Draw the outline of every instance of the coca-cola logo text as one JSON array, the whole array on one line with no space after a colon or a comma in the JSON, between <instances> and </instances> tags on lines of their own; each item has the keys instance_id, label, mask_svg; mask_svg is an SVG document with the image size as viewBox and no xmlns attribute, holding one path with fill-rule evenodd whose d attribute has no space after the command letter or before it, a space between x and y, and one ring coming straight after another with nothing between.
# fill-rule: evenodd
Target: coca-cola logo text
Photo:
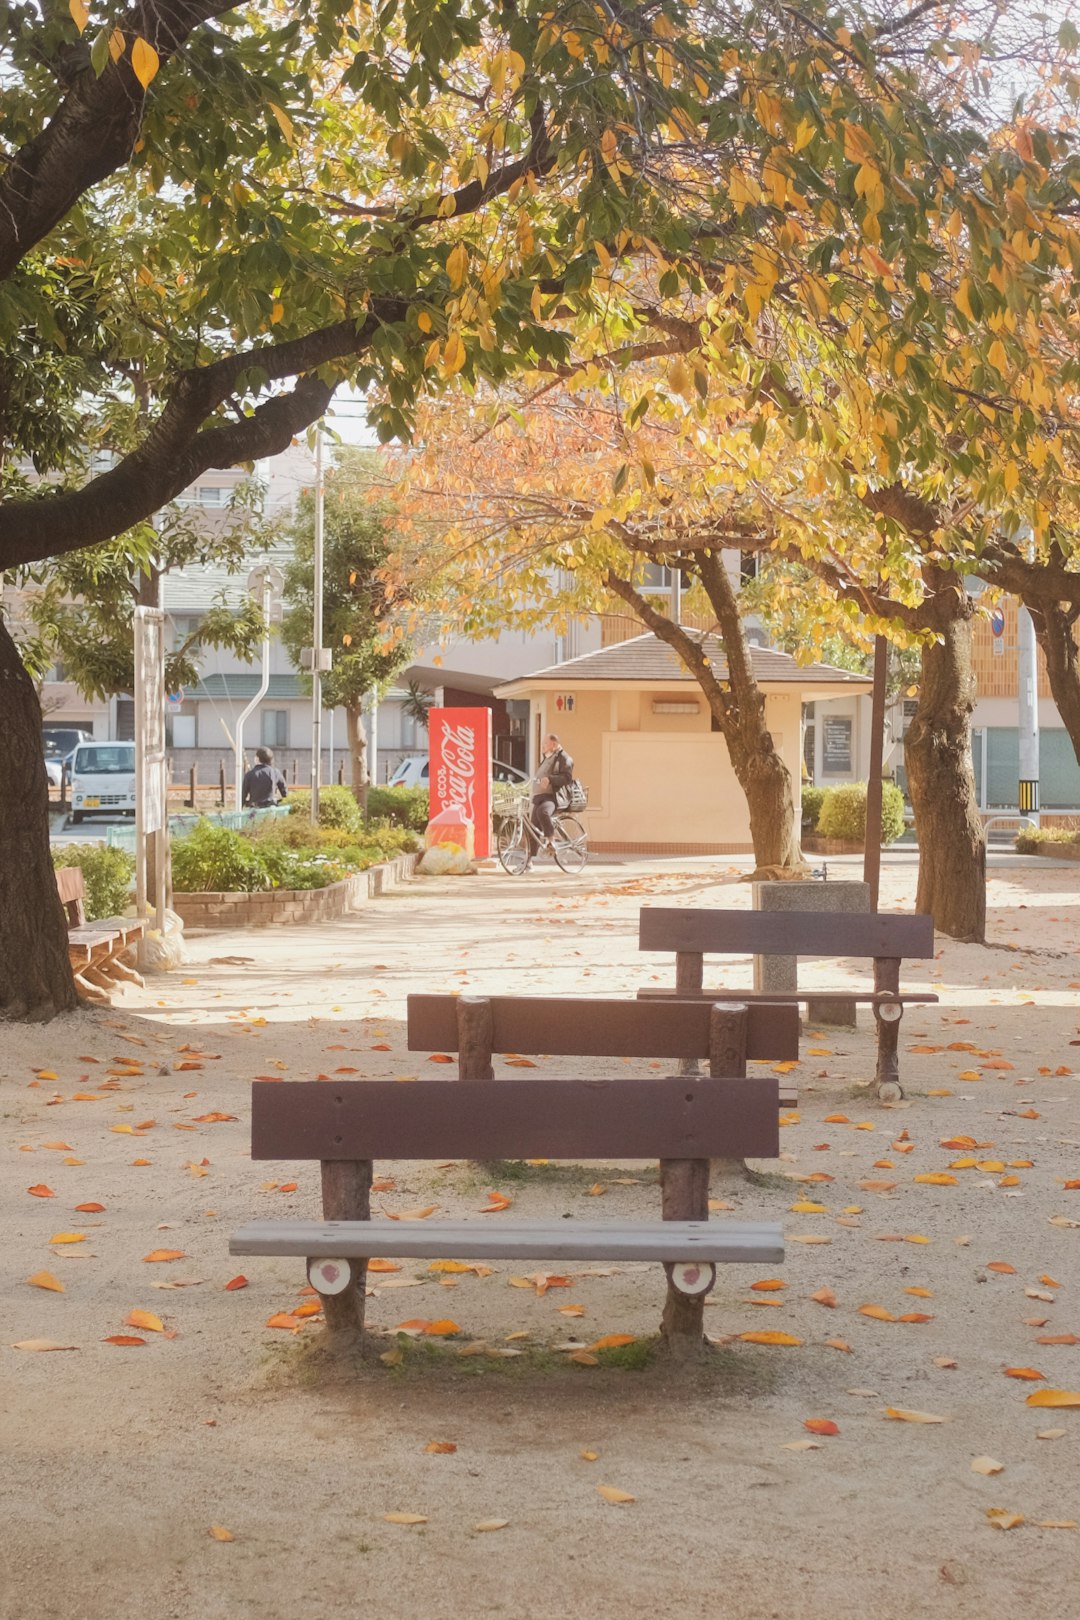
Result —
<instances>
[{"instance_id":1,"label":"coca-cola logo text","mask_svg":"<svg viewBox=\"0 0 1080 1620\"><path fill-rule=\"evenodd\" d=\"M476 740L473 732L466 725L445 729L443 734L440 766L437 775L437 789L439 797L445 805L455 807L461 811L465 819L475 824L474 804Z\"/></svg>"}]
</instances>

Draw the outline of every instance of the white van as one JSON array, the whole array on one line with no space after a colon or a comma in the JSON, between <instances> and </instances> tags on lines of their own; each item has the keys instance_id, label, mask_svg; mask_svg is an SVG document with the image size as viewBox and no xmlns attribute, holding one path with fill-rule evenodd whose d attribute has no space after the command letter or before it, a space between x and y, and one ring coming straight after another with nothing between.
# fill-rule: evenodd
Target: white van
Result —
<instances>
[{"instance_id":1,"label":"white van","mask_svg":"<svg viewBox=\"0 0 1080 1620\"><path fill-rule=\"evenodd\" d=\"M73 751L69 765L71 800L70 821L75 824L81 823L86 815L101 814L134 816L136 807L135 742L80 743Z\"/></svg>"}]
</instances>

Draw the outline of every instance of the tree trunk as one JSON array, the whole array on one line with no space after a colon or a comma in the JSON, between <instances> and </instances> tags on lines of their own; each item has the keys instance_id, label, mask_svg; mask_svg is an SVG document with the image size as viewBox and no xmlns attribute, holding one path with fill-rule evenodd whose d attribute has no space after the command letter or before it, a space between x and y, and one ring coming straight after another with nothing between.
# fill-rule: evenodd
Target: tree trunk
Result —
<instances>
[{"instance_id":1,"label":"tree trunk","mask_svg":"<svg viewBox=\"0 0 1080 1620\"><path fill-rule=\"evenodd\" d=\"M57 892L50 852L48 794L38 697L10 635L0 618L0 1018L27 1021L47 1020L78 1005L67 949L67 920Z\"/></svg>"},{"instance_id":2,"label":"tree trunk","mask_svg":"<svg viewBox=\"0 0 1080 1620\"><path fill-rule=\"evenodd\" d=\"M700 687L726 743L735 775L746 797L757 867L799 868L803 863L796 822L791 776L766 727L764 697L754 675L736 594L719 555L703 554L694 559L715 612L728 666L727 682L719 681L704 651L701 640L656 611L629 582L609 573L607 583L658 637L671 646Z\"/></svg>"},{"instance_id":3,"label":"tree trunk","mask_svg":"<svg viewBox=\"0 0 1080 1620\"><path fill-rule=\"evenodd\" d=\"M927 580L943 604L942 621L936 627L941 638L923 650L918 708L905 738L905 762L919 845L917 911L932 914L936 928L956 939L985 942L986 837L978 809L971 750L971 717L976 696L972 659L972 605L954 580Z\"/></svg>"},{"instance_id":4,"label":"tree trunk","mask_svg":"<svg viewBox=\"0 0 1080 1620\"><path fill-rule=\"evenodd\" d=\"M362 811L366 814L369 788L369 778L367 766L367 737L360 703L345 704L348 742L351 761L351 782L353 794Z\"/></svg>"},{"instance_id":5,"label":"tree trunk","mask_svg":"<svg viewBox=\"0 0 1080 1620\"><path fill-rule=\"evenodd\" d=\"M1052 695L1072 742L1078 763L1080 763L1080 647L1077 642L1076 631L1080 610L1062 602L1028 602L1037 641L1044 655Z\"/></svg>"}]
</instances>

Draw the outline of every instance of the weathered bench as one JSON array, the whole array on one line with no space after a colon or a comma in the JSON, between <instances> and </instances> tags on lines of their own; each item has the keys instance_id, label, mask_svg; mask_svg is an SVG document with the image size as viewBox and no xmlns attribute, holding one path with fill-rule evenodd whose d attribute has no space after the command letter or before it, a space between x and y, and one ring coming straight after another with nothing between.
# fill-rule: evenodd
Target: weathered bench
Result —
<instances>
[{"instance_id":1,"label":"weathered bench","mask_svg":"<svg viewBox=\"0 0 1080 1620\"><path fill-rule=\"evenodd\" d=\"M254 1222L238 1230L229 1241L233 1255L296 1255L306 1257L309 1280L322 1299L328 1333L339 1342L359 1343L363 1333L366 1263L372 1256L430 1258L659 1260L669 1276L661 1332L674 1354L690 1353L702 1345L704 1297L714 1284L717 1263L775 1264L784 1258L779 1225L708 1220L709 1160L716 1158L774 1157L779 1153L778 1084L774 1077L746 1079L744 1060L761 1046L788 1051L792 1024L786 1008L774 1012L781 1035L769 1035L769 1020L738 1004L678 1011L683 1024L707 1015L712 1065L723 1077L490 1079L491 1041L500 1000L416 997L417 1002L449 1001L458 1032L459 1067L474 1067L485 1042L489 1056L484 1076L411 1082L354 1081L338 1084L252 1083L252 1159L321 1161L323 1222ZM373 1159L421 1160L525 1158L661 1160L660 1222L492 1220L481 1213L471 1220L409 1222L370 1219ZM673 1028L671 1010L621 1003L628 1024ZM584 1020L605 1018L604 1003L568 1002ZM428 1005L412 1013L417 1022L446 1012ZM559 1050L550 1029L543 1045Z\"/></svg>"},{"instance_id":2,"label":"weathered bench","mask_svg":"<svg viewBox=\"0 0 1080 1620\"><path fill-rule=\"evenodd\" d=\"M144 933L144 925L141 920L129 918L109 918L87 923L85 919L85 879L80 867L65 867L56 870L57 890L68 920L68 952L77 991L82 999L97 1004L111 1005L113 995L123 983L130 982L142 986L144 981L137 971L119 959Z\"/></svg>"},{"instance_id":3,"label":"weathered bench","mask_svg":"<svg viewBox=\"0 0 1080 1620\"><path fill-rule=\"evenodd\" d=\"M639 949L675 953L676 982L673 988L643 988L637 994L645 1002L723 1002L730 999L752 1006L758 1001L797 1004L834 998L870 1004L877 1026L876 1086L880 1100L893 1101L902 1097L897 1056L899 1028L905 1005L936 1003L939 996L930 992L900 992L899 981L903 959L934 957L934 928L930 915L881 913L832 915L813 912L749 912L740 910L643 907L639 917ZM868 959L873 963L873 989L863 992L815 987L812 991L752 991L741 987L703 988L704 955L784 955Z\"/></svg>"}]
</instances>

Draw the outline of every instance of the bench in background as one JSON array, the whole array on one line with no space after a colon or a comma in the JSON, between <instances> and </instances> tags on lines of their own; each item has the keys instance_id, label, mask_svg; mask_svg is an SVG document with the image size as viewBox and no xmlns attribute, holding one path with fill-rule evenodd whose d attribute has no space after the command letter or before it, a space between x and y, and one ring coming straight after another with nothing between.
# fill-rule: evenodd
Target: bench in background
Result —
<instances>
[{"instance_id":1,"label":"bench in background","mask_svg":"<svg viewBox=\"0 0 1080 1620\"><path fill-rule=\"evenodd\" d=\"M750 1010L739 1004L678 1010L637 1004L519 998L410 997L410 1046L436 1032L439 1048L456 1047L460 1068L485 1071L455 1079L417 1082L252 1083L252 1158L321 1161L323 1222L255 1222L237 1231L229 1242L233 1255L292 1254L306 1256L310 1281L322 1298L327 1328L334 1338L359 1344L363 1330L366 1263L373 1255L442 1258L660 1260L669 1278L660 1330L674 1354L694 1353L703 1344L703 1305L718 1263L776 1264L784 1255L779 1225L708 1220L710 1159L777 1156L779 1150L779 1087L775 1078L745 1078L746 1055L789 1052L795 1030L793 1008ZM376 1158L433 1160L520 1158L661 1160L661 1222L519 1220L515 1217L409 1223L370 1219L370 1187ZM629 1032L666 1030L660 1050L679 1056L690 1040L677 1027L690 1028L720 1075L636 1078L491 1078L492 1041L520 1034L541 1015L544 1051L564 1050L568 1029L610 1030L605 1043L597 1032L587 1051L609 1056L639 1055ZM626 1016L608 1025L615 1005ZM560 1024L552 1009L567 1008ZM515 1038L513 1052L530 1042Z\"/></svg>"},{"instance_id":2,"label":"bench in background","mask_svg":"<svg viewBox=\"0 0 1080 1620\"><path fill-rule=\"evenodd\" d=\"M884 1102L901 1098L898 1063L898 1033L905 1005L937 1003L938 995L928 992L901 992L899 984L902 961L934 957L934 930L931 916L881 913L832 915L814 912L751 912L740 910L643 907L639 917L639 949L675 953L675 988L642 989L637 993L644 1002L721 1002L731 999L752 1006L759 1002L798 1004L836 998L870 1004L877 1024L876 1086ZM815 956L869 959L873 965L873 989L864 992L816 987L810 992L751 991L739 987L703 988L704 956L737 954Z\"/></svg>"},{"instance_id":3,"label":"bench in background","mask_svg":"<svg viewBox=\"0 0 1080 1620\"><path fill-rule=\"evenodd\" d=\"M57 890L68 920L68 952L77 991L83 1000L111 1006L113 994L126 982L143 986L143 979L135 969L120 960L120 956L137 943L144 931L143 921L130 918L110 918L87 923L85 919L85 879L80 867L65 867L56 870Z\"/></svg>"}]
</instances>

